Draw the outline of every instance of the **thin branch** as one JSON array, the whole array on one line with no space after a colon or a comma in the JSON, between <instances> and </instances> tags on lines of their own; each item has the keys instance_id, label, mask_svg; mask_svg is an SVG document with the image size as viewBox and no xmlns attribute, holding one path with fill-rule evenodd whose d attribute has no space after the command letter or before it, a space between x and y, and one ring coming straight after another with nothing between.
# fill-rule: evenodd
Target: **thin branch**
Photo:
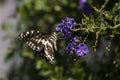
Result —
<instances>
[{"instance_id":1,"label":"thin branch","mask_svg":"<svg viewBox=\"0 0 120 80\"><path fill-rule=\"evenodd\" d=\"M100 11L104 9L109 1L110 0L105 0L104 4L101 6Z\"/></svg>"},{"instance_id":2,"label":"thin branch","mask_svg":"<svg viewBox=\"0 0 120 80\"><path fill-rule=\"evenodd\" d=\"M119 27L120 27L120 24L118 24L112 27L109 28L111 29L115 29Z\"/></svg>"},{"instance_id":3,"label":"thin branch","mask_svg":"<svg viewBox=\"0 0 120 80\"><path fill-rule=\"evenodd\" d=\"M96 47L98 43L99 33L104 29L101 28L97 33L96 31L96 36L95 45L93 46L94 50L95 53L96 51Z\"/></svg>"},{"instance_id":4,"label":"thin branch","mask_svg":"<svg viewBox=\"0 0 120 80\"><path fill-rule=\"evenodd\" d=\"M120 24L118 24L112 27L92 27L89 29L101 29L101 28L105 30L108 29L115 29L119 27L120 27ZM75 29L74 31L85 30L89 28L77 28L79 29Z\"/></svg>"}]
</instances>

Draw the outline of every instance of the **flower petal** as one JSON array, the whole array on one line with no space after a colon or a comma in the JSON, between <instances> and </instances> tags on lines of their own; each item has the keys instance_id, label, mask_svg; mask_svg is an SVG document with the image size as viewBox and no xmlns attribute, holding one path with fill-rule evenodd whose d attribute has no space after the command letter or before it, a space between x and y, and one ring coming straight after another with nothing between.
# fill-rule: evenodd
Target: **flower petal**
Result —
<instances>
[{"instance_id":1,"label":"flower petal","mask_svg":"<svg viewBox=\"0 0 120 80\"><path fill-rule=\"evenodd\" d=\"M76 23L73 18L66 17L64 20L61 20L63 21L59 24L58 25L56 28L56 31L59 31L63 33L65 37L69 38L69 36L70 38L72 34L72 30L76 29L75 28L75 25Z\"/></svg>"},{"instance_id":2,"label":"flower petal","mask_svg":"<svg viewBox=\"0 0 120 80\"><path fill-rule=\"evenodd\" d=\"M76 48L76 52L78 56L82 56L86 55L89 51L87 46L83 43L80 43Z\"/></svg>"}]
</instances>

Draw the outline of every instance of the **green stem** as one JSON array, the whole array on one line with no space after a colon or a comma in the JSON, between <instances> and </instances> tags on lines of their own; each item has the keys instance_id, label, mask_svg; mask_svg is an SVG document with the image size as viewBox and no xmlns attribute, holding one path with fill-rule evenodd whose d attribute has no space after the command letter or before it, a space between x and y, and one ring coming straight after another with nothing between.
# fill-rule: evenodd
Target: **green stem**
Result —
<instances>
[{"instance_id":1,"label":"green stem","mask_svg":"<svg viewBox=\"0 0 120 80\"><path fill-rule=\"evenodd\" d=\"M110 0L105 0L104 4L101 6L100 11L100 13L102 9L103 10L106 6L109 1Z\"/></svg>"},{"instance_id":2,"label":"green stem","mask_svg":"<svg viewBox=\"0 0 120 80\"><path fill-rule=\"evenodd\" d=\"M118 24L112 27L91 27L91 29L101 29L101 28L105 30L108 28L109 29L115 29L119 27L120 27L120 24ZM75 29L74 31L85 30L89 28L77 28L79 29Z\"/></svg>"},{"instance_id":3,"label":"green stem","mask_svg":"<svg viewBox=\"0 0 120 80\"><path fill-rule=\"evenodd\" d=\"M118 24L112 27L109 28L111 29L115 29L119 27L120 27L120 24Z\"/></svg>"},{"instance_id":4,"label":"green stem","mask_svg":"<svg viewBox=\"0 0 120 80\"><path fill-rule=\"evenodd\" d=\"M98 40L100 32L104 29L102 27L97 33L96 31L96 36L95 45L93 46L94 50L95 53L96 51L96 47L98 43Z\"/></svg>"}]
</instances>

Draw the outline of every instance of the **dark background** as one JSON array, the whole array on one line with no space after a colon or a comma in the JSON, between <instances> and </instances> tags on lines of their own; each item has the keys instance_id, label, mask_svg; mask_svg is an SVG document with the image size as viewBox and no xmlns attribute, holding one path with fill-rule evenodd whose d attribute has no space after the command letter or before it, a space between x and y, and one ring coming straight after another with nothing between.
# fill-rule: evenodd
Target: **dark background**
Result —
<instances>
[{"instance_id":1,"label":"dark background","mask_svg":"<svg viewBox=\"0 0 120 80\"><path fill-rule=\"evenodd\" d=\"M58 40L58 41L57 45L58 49L55 53L56 55L55 59L56 63L52 65L48 63L43 59L35 55L36 53L30 48L26 45L25 46L24 42L18 39L18 34L28 30L38 30L48 32L48 33L54 31L57 25L66 17L70 17L74 18L77 23L81 23L84 18L82 11L78 8L79 4L79 0L16 0L16 7L13 15L9 15L12 17L18 17L18 21L14 29L15 34L10 35L6 35L6 36L7 37L3 39L8 39L12 37L9 47L7 51L7 55L5 59L5 62L9 63L10 60L13 60L13 62L10 67L10 68L7 72L7 76L6 76L8 80L104 80L102 79L109 80L120 80L120 34L120 27L118 27L114 29L107 29L101 32L98 39L96 39L96 30L91 30L89 31L89 35L87 38L86 44L88 45L90 51L87 55L82 57L78 57L75 55L69 55L66 51L66 44L67 46L69 40ZM120 4L119 0L108 0L108 2L104 9L102 11L106 12L106 14L101 16L102 12L97 12L97 14L103 22L105 25L104 27L114 26L118 24L120 24L120 6L115 6L116 4ZM102 5L105 3L105 0L89 0L89 4L93 7L98 10L100 10ZM5 22L2 26L1 24L1 30L6 32L11 30L12 28L10 24L6 23ZM96 47L96 51L95 52L93 47L96 41L97 40L98 42ZM0 0L0 5L2 5L7 0ZM85 34L79 35L84 38L87 34L83 32ZM101 23L97 23L95 20L95 24L101 25ZM81 34L80 30L75 34ZM109 16L111 17L112 15L113 19L109 18ZM89 25L93 25L92 21ZM93 18L89 20L93 20L95 18ZM85 20L87 22L86 17ZM107 17L105 16L110 15Z\"/></svg>"}]
</instances>

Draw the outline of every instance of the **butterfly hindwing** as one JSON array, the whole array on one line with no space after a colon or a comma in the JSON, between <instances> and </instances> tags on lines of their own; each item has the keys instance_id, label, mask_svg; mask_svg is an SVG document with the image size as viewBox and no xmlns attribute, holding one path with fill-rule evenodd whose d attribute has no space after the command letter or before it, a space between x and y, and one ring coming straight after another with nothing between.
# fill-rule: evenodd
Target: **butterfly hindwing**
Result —
<instances>
[{"instance_id":1,"label":"butterfly hindwing","mask_svg":"<svg viewBox=\"0 0 120 80\"><path fill-rule=\"evenodd\" d=\"M54 61L54 53L55 51L53 50L56 50L56 46L57 34L54 32L50 34L46 33L43 33L39 31L30 30L32 31L27 31L20 34L19 37L21 40L25 41L26 44L34 50L41 53L42 49L44 52L43 56L52 64Z\"/></svg>"},{"instance_id":2,"label":"butterfly hindwing","mask_svg":"<svg viewBox=\"0 0 120 80\"><path fill-rule=\"evenodd\" d=\"M54 63L53 59L54 61L54 48L50 42L48 40L47 42L46 40L44 49L45 55L46 58L48 58L46 59L50 61L50 63Z\"/></svg>"}]
</instances>

